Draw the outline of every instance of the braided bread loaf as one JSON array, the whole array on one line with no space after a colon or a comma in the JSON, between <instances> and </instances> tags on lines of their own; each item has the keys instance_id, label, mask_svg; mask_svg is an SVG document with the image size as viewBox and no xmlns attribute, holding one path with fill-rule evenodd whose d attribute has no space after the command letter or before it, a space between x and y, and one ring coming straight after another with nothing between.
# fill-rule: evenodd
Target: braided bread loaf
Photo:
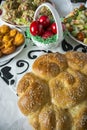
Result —
<instances>
[{"instance_id":1,"label":"braided bread loaf","mask_svg":"<svg viewBox=\"0 0 87 130\"><path fill-rule=\"evenodd\" d=\"M37 58L33 64L32 68L32 72L26 73L19 82L17 88L17 92L19 96L18 105L21 111L24 115L28 116L29 120L29 121L34 128L36 130L87 130L87 54L80 52L76 52L72 51L74 52L68 52L64 54L58 53L51 53L43 55Z\"/></svg>"}]
</instances>

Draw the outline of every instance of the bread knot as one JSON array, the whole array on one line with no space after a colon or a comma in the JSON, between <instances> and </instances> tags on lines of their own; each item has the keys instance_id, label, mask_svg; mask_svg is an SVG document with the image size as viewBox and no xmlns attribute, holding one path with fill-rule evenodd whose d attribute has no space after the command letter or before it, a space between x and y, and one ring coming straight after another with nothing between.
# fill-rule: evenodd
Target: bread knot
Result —
<instances>
[{"instance_id":1,"label":"bread knot","mask_svg":"<svg viewBox=\"0 0 87 130\"><path fill-rule=\"evenodd\" d=\"M52 100L52 102L59 107L64 108L69 108L74 106L78 104L83 101L84 101L84 100L87 96L87 77L84 76L84 75L77 71L74 71L70 69L69 69L65 71L60 73L59 75L51 80L50 80L49 84Z\"/></svg>"},{"instance_id":2,"label":"bread knot","mask_svg":"<svg viewBox=\"0 0 87 130\"><path fill-rule=\"evenodd\" d=\"M35 61L32 67L33 73L37 74L38 72L38 76L46 80L50 80L52 78L56 76L61 72L63 71L68 67L66 58L63 54L57 53L52 54L54 53L48 53L50 54L46 54L41 56L37 59Z\"/></svg>"},{"instance_id":3,"label":"bread knot","mask_svg":"<svg viewBox=\"0 0 87 130\"><path fill-rule=\"evenodd\" d=\"M49 101L49 96L50 98L49 93L48 84L44 81L33 74L32 73L28 73L28 75L27 73L21 81L20 81L18 89L19 92L20 98L18 102L18 104L20 108L23 113L23 114L27 115L40 109L42 109L40 108ZM20 93L20 92L22 92L22 96ZM21 85L22 82L22 87Z\"/></svg>"}]
</instances>

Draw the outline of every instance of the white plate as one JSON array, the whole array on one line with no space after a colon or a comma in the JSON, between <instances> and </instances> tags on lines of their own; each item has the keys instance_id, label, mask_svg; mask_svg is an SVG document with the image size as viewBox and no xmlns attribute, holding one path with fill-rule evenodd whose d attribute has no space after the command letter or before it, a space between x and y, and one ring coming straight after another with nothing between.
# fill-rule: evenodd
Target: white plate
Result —
<instances>
[{"instance_id":1,"label":"white plate","mask_svg":"<svg viewBox=\"0 0 87 130\"><path fill-rule=\"evenodd\" d=\"M14 26L20 28L24 30L25 29L30 26L28 25L20 24L22 25L15 24L7 20L3 17L5 14L6 10L4 8L0 7L2 10L2 15L1 13L0 18L2 21L10 26Z\"/></svg>"},{"instance_id":2,"label":"white plate","mask_svg":"<svg viewBox=\"0 0 87 130\"><path fill-rule=\"evenodd\" d=\"M15 24L4 18L6 13L6 11L1 4L0 9L2 10L2 14L0 15L0 19L7 24L13 26L20 28L25 28L29 27L29 25L25 24L27 25L21 24ZM23 30L24 30L25 29L23 29Z\"/></svg>"},{"instance_id":3,"label":"white plate","mask_svg":"<svg viewBox=\"0 0 87 130\"><path fill-rule=\"evenodd\" d=\"M70 37L71 38L76 42L85 46L87 46L87 44L84 43L78 40L73 36L69 33L71 32L68 32L68 34Z\"/></svg>"},{"instance_id":4,"label":"white plate","mask_svg":"<svg viewBox=\"0 0 87 130\"><path fill-rule=\"evenodd\" d=\"M15 26L16 27L24 30L25 27L25 29L30 26L26 25L22 25L14 24L9 21L8 21L1 16L0 17L0 18L2 21L10 26Z\"/></svg>"},{"instance_id":5,"label":"white plate","mask_svg":"<svg viewBox=\"0 0 87 130\"><path fill-rule=\"evenodd\" d=\"M8 24L19 28L25 28L30 26L27 25L21 25L13 24L12 22L8 21L2 17L0 17L2 21L3 21Z\"/></svg>"},{"instance_id":6,"label":"white plate","mask_svg":"<svg viewBox=\"0 0 87 130\"><path fill-rule=\"evenodd\" d=\"M24 44L17 48L15 52L11 54L4 56L0 58L0 63L3 62L7 61L19 54L23 49L25 44L24 42Z\"/></svg>"},{"instance_id":7,"label":"white plate","mask_svg":"<svg viewBox=\"0 0 87 130\"><path fill-rule=\"evenodd\" d=\"M26 28L30 27L27 25L19 25L11 23L7 21L1 17L0 18L2 21L3 22L8 25L11 26L18 28L24 31L26 30Z\"/></svg>"},{"instance_id":8,"label":"white plate","mask_svg":"<svg viewBox=\"0 0 87 130\"><path fill-rule=\"evenodd\" d=\"M24 43L20 46L16 48L18 49L14 50L16 51L8 55L2 56L0 59L0 63L7 61L19 54L23 49L25 45L25 43ZM15 28L22 33L24 32L20 31L22 30ZM11 28L12 28L12 27L11 26Z\"/></svg>"},{"instance_id":9,"label":"white plate","mask_svg":"<svg viewBox=\"0 0 87 130\"><path fill-rule=\"evenodd\" d=\"M20 28L24 30L28 27L30 26L27 24L15 24L11 22L10 21L5 19L4 16L6 12L6 11L3 7L2 5L0 8L1 8L3 12L1 16L0 14L0 19L6 23L13 26ZM50 0L50 4L51 2L53 6L55 6L55 2L52 1L54 0Z\"/></svg>"}]
</instances>

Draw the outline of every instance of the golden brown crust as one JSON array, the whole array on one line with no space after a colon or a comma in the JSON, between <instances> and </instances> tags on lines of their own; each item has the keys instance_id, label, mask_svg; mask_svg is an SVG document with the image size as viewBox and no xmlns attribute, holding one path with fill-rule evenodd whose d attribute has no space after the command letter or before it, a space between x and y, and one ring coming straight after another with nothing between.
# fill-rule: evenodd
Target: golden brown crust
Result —
<instances>
[{"instance_id":1,"label":"golden brown crust","mask_svg":"<svg viewBox=\"0 0 87 130\"><path fill-rule=\"evenodd\" d=\"M41 111L39 115L40 129L47 130L52 130L56 128L56 120L55 113L53 109L53 107L48 104L48 105L44 107Z\"/></svg>"},{"instance_id":2,"label":"golden brown crust","mask_svg":"<svg viewBox=\"0 0 87 130\"><path fill-rule=\"evenodd\" d=\"M10 33L10 37L13 37L17 34L18 30L16 29L11 29L9 33Z\"/></svg>"},{"instance_id":3,"label":"golden brown crust","mask_svg":"<svg viewBox=\"0 0 87 130\"><path fill-rule=\"evenodd\" d=\"M15 46L9 46L8 48L4 48L1 50L3 54L8 55L14 52L15 52L16 48Z\"/></svg>"},{"instance_id":4,"label":"golden brown crust","mask_svg":"<svg viewBox=\"0 0 87 130\"><path fill-rule=\"evenodd\" d=\"M86 130L87 126L87 101L83 101L85 102L82 102L82 104L80 104L75 107L71 109L69 110L71 111L69 111L72 117L72 127L73 125L72 129L75 130Z\"/></svg>"},{"instance_id":5,"label":"golden brown crust","mask_svg":"<svg viewBox=\"0 0 87 130\"><path fill-rule=\"evenodd\" d=\"M37 59L35 61L32 67L33 72L36 74L38 73L38 77L39 76L44 79L47 80L49 80L54 77L58 75L59 73L67 68L67 63L66 59L64 55L59 53L51 53L41 56Z\"/></svg>"},{"instance_id":6,"label":"golden brown crust","mask_svg":"<svg viewBox=\"0 0 87 130\"><path fill-rule=\"evenodd\" d=\"M18 104L22 112L26 115L36 111L42 107L47 101L48 103L49 95L49 91L48 86L46 82L40 79L35 77L35 75L32 75L34 76L34 82L32 81L31 80L29 85L26 90L26 86L24 89L24 86L22 86L24 91L26 92L20 97L20 98L18 102ZM32 80L33 78L33 76L31 79ZM47 98L48 96L48 100Z\"/></svg>"},{"instance_id":7,"label":"golden brown crust","mask_svg":"<svg viewBox=\"0 0 87 130\"><path fill-rule=\"evenodd\" d=\"M78 52L74 51L76 52L71 53L73 52L68 52L65 54L66 56L69 67L70 67L75 70L77 70L87 75L87 54L80 52Z\"/></svg>"},{"instance_id":8,"label":"golden brown crust","mask_svg":"<svg viewBox=\"0 0 87 130\"><path fill-rule=\"evenodd\" d=\"M67 110L59 109L55 106L47 104L41 111L39 115L40 129L41 130L70 130L71 128L70 129L71 125L71 117Z\"/></svg>"},{"instance_id":9,"label":"golden brown crust","mask_svg":"<svg viewBox=\"0 0 87 130\"><path fill-rule=\"evenodd\" d=\"M3 25L1 26L0 27L0 32L1 34L5 34L9 32L10 31L10 27L7 25Z\"/></svg>"},{"instance_id":10,"label":"golden brown crust","mask_svg":"<svg viewBox=\"0 0 87 130\"><path fill-rule=\"evenodd\" d=\"M23 44L25 40L24 35L22 33L18 32L15 37L13 45L14 43L15 46L19 46Z\"/></svg>"},{"instance_id":11,"label":"golden brown crust","mask_svg":"<svg viewBox=\"0 0 87 130\"><path fill-rule=\"evenodd\" d=\"M38 110L34 113L30 114L28 117L29 122L33 127L35 130L40 130L39 115L40 111L42 109Z\"/></svg>"},{"instance_id":12,"label":"golden brown crust","mask_svg":"<svg viewBox=\"0 0 87 130\"><path fill-rule=\"evenodd\" d=\"M4 42L2 46L1 50L4 55L7 55L13 53L16 49L16 48L12 43L13 39L7 40L9 38L5 37L4 40ZM5 40L6 40L6 41L5 42Z\"/></svg>"},{"instance_id":13,"label":"golden brown crust","mask_svg":"<svg viewBox=\"0 0 87 130\"><path fill-rule=\"evenodd\" d=\"M0 51L0 57L4 56L3 55L2 51Z\"/></svg>"},{"instance_id":14,"label":"golden brown crust","mask_svg":"<svg viewBox=\"0 0 87 130\"><path fill-rule=\"evenodd\" d=\"M86 54L79 52L68 52L64 54L56 53L51 53L43 55L37 58L33 64L32 69L33 71L26 74L25 74L19 82L17 88L17 92L19 96L18 105L22 113L28 116L30 124L34 127L35 130L86 130L87 128L87 54Z\"/></svg>"},{"instance_id":15,"label":"golden brown crust","mask_svg":"<svg viewBox=\"0 0 87 130\"><path fill-rule=\"evenodd\" d=\"M37 80L37 77L32 73L26 73L23 77L18 84L17 91L18 96L19 96L23 95L27 88L31 85L32 85L32 82L33 84L36 78Z\"/></svg>"},{"instance_id":16,"label":"golden brown crust","mask_svg":"<svg viewBox=\"0 0 87 130\"><path fill-rule=\"evenodd\" d=\"M78 104L84 100L87 96L87 77L86 77L79 72L78 71L74 71L70 69L68 69L68 70L61 73L56 77L49 82L49 85L52 98L52 102L56 105L61 108L61 107L64 108L69 108L74 106Z\"/></svg>"},{"instance_id":17,"label":"golden brown crust","mask_svg":"<svg viewBox=\"0 0 87 130\"><path fill-rule=\"evenodd\" d=\"M2 41L2 42L6 43L6 42L10 41L10 36L7 34L3 36Z\"/></svg>"}]
</instances>

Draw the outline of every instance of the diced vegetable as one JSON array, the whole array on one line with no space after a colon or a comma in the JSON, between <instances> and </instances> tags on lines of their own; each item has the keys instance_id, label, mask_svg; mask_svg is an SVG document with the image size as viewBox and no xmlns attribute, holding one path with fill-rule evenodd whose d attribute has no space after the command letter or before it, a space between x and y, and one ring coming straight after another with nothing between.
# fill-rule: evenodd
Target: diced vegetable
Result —
<instances>
[{"instance_id":1,"label":"diced vegetable","mask_svg":"<svg viewBox=\"0 0 87 130\"><path fill-rule=\"evenodd\" d=\"M81 41L86 44L87 44L87 8L83 5L82 5L78 8L74 9L74 11L64 19L65 26L67 30L71 33L71 35L80 41Z\"/></svg>"}]
</instances>

